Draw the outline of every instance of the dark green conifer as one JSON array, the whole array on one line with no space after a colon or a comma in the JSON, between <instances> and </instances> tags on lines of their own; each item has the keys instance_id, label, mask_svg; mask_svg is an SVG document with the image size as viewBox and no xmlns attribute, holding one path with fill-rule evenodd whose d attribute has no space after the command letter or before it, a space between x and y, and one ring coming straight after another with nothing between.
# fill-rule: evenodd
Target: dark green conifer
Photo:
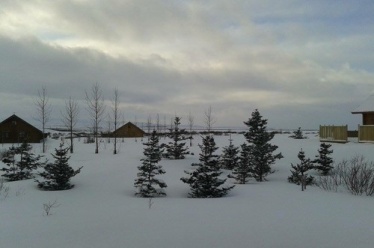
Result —
<instances>
[{"instance_id":1,"label":"dark green conifer","mask_svg":"<svg viewBox=\"0 0 374 248\"><path fill-rule=\"evenodd\" d=\"M219 156L213 153L219 148L216 145L213 137L208 135L202 139L202 145L199 144L201 151L199 155L199 159L200 163L191 165L198 167L193 171L185 171L188 177L181 178L181 181L190 185L190 190L189 196L193 198L212 198L221 197L227 194L234 186L224 187L221 186L227 181L218 177L222 174L219 163Z\"/></svg>"},{"instance_id":2,"label":"dark green conifer","mask_svg":"<svg viewBox=\"0 0 374 248\"><path fill-rule=\"evenodd\" d=\"M267 131L267 120L262 118L257 108L252 114L250 119L246 122L243 123L248 126L249 130L244 135L247 141L250 148L249 150L252 161L253 167L253 174L254 178L258 181L264 181L267 175L273 172L271 169L271 165L278 159L284 158L281 153L273 154L278 147L278 146L270 144L270 142L274 137L275 133Z\"/></svg>"},{"instance_id":3,"label":"dark green conifer","mask_svg":"<svg viewBox=\"0 0 374 248\"><path fill-rule=\"evenodd\" d=\"M10 181L15 181L28 179L33 178L33 170L37 169L41 164L40 160L41 156L40 155L36 156L31 152L32 146L25 141L18 147L13 146L9 148L2 160L7 166L1 169L6 174L1 175L6 178Z\"/></svg>"},{"instance_id":4,"label":"dark green conifer","mask_svg":"<svg viewBox=\"0 0 374 248\"><path fill-rule=\"evenodd\" d=\"M55 154L51 154L55 160L54 163L49 163L44 166L44 171L38 174L44 178L44 181L34 180L38 183L38 187L47 190L67 190L72 188L75 186L72 184L70 184L70 179L80 172L82 168L75 170L70 166L68 162L71 157L67 156L69 149L69 147L64 148L62 142L59 147L55 149Z\"/></svg>"},{"instance_id":5,"label":"dark green conifer","mask_svg":"<svg viewBox=\"0 0 374 248\"><path fill-rule=\"evenodd\" d=\"M134 185L138 191L134 194L143 197L149 197L162 196L166 195L163 189L167 187L165 182L160 179L156 178L155 176L165 173L161 165L158 165L162 155L163 149L160 148L158 134L154 130L149 138L148 142L144 143L145 146L143 154L144 154L145 158L141 159L142 165L138 167L139 171L137 174Z\"/></svg>"}]
</instances>

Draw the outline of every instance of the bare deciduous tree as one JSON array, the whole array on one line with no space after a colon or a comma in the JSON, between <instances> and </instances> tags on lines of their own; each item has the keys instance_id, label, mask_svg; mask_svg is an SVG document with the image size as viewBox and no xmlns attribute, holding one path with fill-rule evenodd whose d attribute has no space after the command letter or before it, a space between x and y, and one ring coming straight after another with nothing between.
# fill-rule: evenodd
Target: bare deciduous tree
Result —
<instances>
[{"instance_id":1,"label":"bare deciduous tree","mask_svg":"<svg viewBox=\"0 0 374 248\"><path fill-rule=\"evenodd\" d=\"M117 88L115 88L114 93L114 95L112 103L112 108L113 120L114 130L113 134L114 140L114 147L113 154L117 154L117 133L115 132L117 129L120 116L119 107L120 101L120 97L119 92Z\"/></svg>"},{"instance_id":2,"label":"bare deciduous tree","mask_svg":"<svg viewBox=\"0 0 374 248\"><path fill-rule=\"evenodd\" d=\"M60 206L60 203L59 205L56 199L55 201L46 203L43 204L43 209L44 211L43 215L48 216L52 215L51 209L56 208Z\"/></svg>"},{"instance_id":3,"label":"bare deciduous tree","mask_svg":"<svg viewBox=\"0 0 374 248\"><path fill-rule=\"evenodd\" d=\"M104 101L102 93L102 89L100 87L98 83L96 83L91 87L91 91L89 92L85 91L87 106L88 104L88 111L91 118L93 122L93 130L95 141L96 146L95 147L95 154L98 154L99 140L98 141L99 131L99 127L104 115L105 109Z\"/></svg>"},{"instance_id":4,"label":"bare deciduous tree","mask_svg":"<svg viewBox=\"0 0 374 248\"><path fill-rule=\"evenodd\" d=\"M159 134L161 130L160 123L160 117L158 113L157 112L156 119L156 130L158 134Z\"/></svg>"},{"instance_id":5,"label":"bare deciduous tree","mask_svg":"<svg viewBox=\"0 0 374 248\"><path fill-rule=\"evenodd\" d=\"M65 101L65 110L61 113L62 117L62 121L70 133L70 153L74 153L73 138L73 132L76 125L78 121L79 107L78 102L70 97L69 96L69 100Z\"/></svg>"},{"instance_id":6,"label":"bare deciduous tree","mask_svg":"<svg viewBox=\"0 0 374 248\"><path fill-rule=\"evenodd\" d=\"M37 120L41 123L42 127L43 137L43 147L42 149L44 154L46 151L45 136L45 132L46 124L49 122L51 113L51 106L49 102L49 99L47 95L47 90L45 86L42 86L41 90L38 90L38 98L35 103L37 108Z\"/></svg>"},{"instance_id":7,"label":"bare deciduous tree","mask_svg":"<svg viewBox=\"0 0 374 248\"><path fill-rule=\"evenodd\" d=\"M190 146L192 146L192 133L194 122L194 116L190 113L192 112L189 112L188 119L188 123L190 135Z\"/></svg>"},{"instance_id":8,"label":"bare deciduous tree","mask_svg":"<svg viewBox=\"0 0 374 248\"><path fill-rule=\"evenodd\" d=\"M207 130L209 134L212 130L212 128L216 121L214 117L212 115L212 108L213 107L209 106L208 110L206 110L204 114L205 114L205 122L207 129Z\"/></svg>"},{"instance_id":9,"label":"bare deciduous tree","mask_svg":"<svg viewBox=\"0 0 374 248\"><path fill-rule=\"evenodd\" d=\"M152 123L152 119L151 115L148 115L147 122L147 134L149 137L151 133Z\"/></svg>"}]
</instances>

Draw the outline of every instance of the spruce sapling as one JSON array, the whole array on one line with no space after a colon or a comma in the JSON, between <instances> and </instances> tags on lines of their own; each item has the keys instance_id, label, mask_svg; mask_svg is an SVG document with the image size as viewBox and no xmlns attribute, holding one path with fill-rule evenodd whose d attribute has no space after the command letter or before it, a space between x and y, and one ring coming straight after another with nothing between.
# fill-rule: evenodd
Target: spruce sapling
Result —
<instances>
[{"instance_id":1,"label":"spruce sapling","mask_svg":"<svg viewBox=\"0 0 374 248\"><path fill-rule=\"evenodd\" d=\"M32 146L25 141L18 147L10 147L1 161L9 167L2 168L1 170L6 172L2 176L6 178L10 181L15 181L28 179L33 178L32 171L38 168L41 164L39 161L41 157L40 155L36 156L31 152Z\"/></svg>"},{"instance_id":2,"label":"spruce sapling","mask_svg":"<svg viewBox=\"0 0 374 248\"><path fill-rule=\"evenodd\" d=\"M190 185L190 191L189 196L193 198L212 198L221 197L227 194L234 186L222 187L222 186L226 181L226 179L221 179L218 177L222 174L219 163L219 156L213 153L219 148L216 145L213 136L208 135L202 139L202 145L199 144L201 151L199 158L200 163L191 165L198 167L193 171L184 171L189 176L181 178L181 181Z\"/></svg>"},{"instance_id":3,"label":"spruce sapling","mask_svg":"<svg viewBox=\"0 0 374 248\"><path fill-rule=\"evenodd\" d=\"M230 142L229 146L224 147L223 149L223 153L221 157L221 162L222 168L226 169L231 170L237 166L239 161L238 152L239 154L239 148L233 145L231 137L230 136L229 142Z\"/></svg>"},{"instance_id":4,"label":"spruce sapling","mask_svg":"<svg viewBox=\"0 0 374 248\"><path fill-rule=\"evenodd\" d=\"M257 108L252 114L250 119L246 122L243 123L248 126L249 130L244 135L250 147L249 152L251 153L250 156L253 160L253 174L254 178L258 181L264 181L267 175L273 172L271 169L271 165L278 159L284 158L281 153L275 154L274 153L278 146L270 144L270 142L274 137L275 133L267 131L267 120L262 118Z\"/></svg>"},{"instance_id":5,"label":"spruce sapling","mask_svg":"<svg viewBox=\"0 0 374 248\"><path fill-rule=\"evenodd\" d=\"M185 129L181 129L179 128L180 122L180 117L175 117L174 122L174 127L169 129L170 133L169 132L168 136L172 141L167 144L162 144L161 148L166 148L166 152L162 155L166 158L173 159L184 159L185 155L189 154L188 149L185 142L181 142L189 138L184 137L186 133Z\"/></svg>"},{"instance_id":6,"label":"spruce sapling","mask_svg":"<svg viewBox=\"0 0 374 248\"><path fill-rule=\"evenodd\" d=\"M155 176L165 173L161 165L158 165L162 155L163 149L160 148L158 134L154 130L149 138L148 142L144 143L145 146L143 154L144 154L145 158L141 159L142 165L138 167L139 171L136 176L138 177L135 181L134 186L139 190L134 194L143 197L149 197L162 196L166 195L163 189L167 187L166 183L161 180L156 178Z\"/></svg>"},{"instance_id":7,"label":"spruce sapling","mask_svg":"<svg viewBox=\"0 0 374 248\"><path fill-rule=\"evenodd\" d=\"M333 160L329 155L333 153L333 150L330 149L331 145L331 144L322 143L320 144L320 148L318 151L319 155L316 155L316 159L312 162L316 164L314 168L318 170L323 176L328 175L331 170L332 168L333 170Z\"/></svg>"},{"instance_id":8,"label":"spruce sapling","mask_svg":"<svg viewBox=\"0 0 374 248\"><path fill-rule=\"evenodd\" d=\"M248 150L252 148L246 144L242 144L238 163L237 164L233 169L231 173L228 177L231 178L235 179L238 184L244 184L248 182L251 177L253 177L253 172L252 174L253 168L253 163L252 165L253 158L251 158L251 152Z\"/></svg>"},{"instance_id":9,"label":"spruce sapling","mask_svg":"<svg viewBox=\"0 0 374 248\"><path fill-rule=\"evenodd\" d=\"M291 162L291 166L293 170L291 170L292 175L287 178L290 183L294 183L301 186L302 191L306 190L306 186L312 184L314 179L313 177L308 175L306 172L313 168L313 164L310 159L305 157L305 152L301 149L298 154L298 157L300 161L301 162L295 165L294 166Z\"/></svg>"},{"instance_id":10,"label":"spruce sapling","mask_svg":"<svg viewBox=\"0 0 374 248\"><path fill-rule=\"evenodd\" d=\"M83 167L78 168L80 169L75 170L71 167L70 167L68 162L70 158L67 154L70 148L68 147L64 148L62 142L59 147L55 149L55 154L51 154L55 160L54 163L49 163L44 166L44 171L38 174L45 179L44 181L34 180L38 183L38 187L42 189L51 191L56 190L67 190L72 188L75 186L72 184L70 184L70 179L80 172Z\"/></svg>"}]
</instances>

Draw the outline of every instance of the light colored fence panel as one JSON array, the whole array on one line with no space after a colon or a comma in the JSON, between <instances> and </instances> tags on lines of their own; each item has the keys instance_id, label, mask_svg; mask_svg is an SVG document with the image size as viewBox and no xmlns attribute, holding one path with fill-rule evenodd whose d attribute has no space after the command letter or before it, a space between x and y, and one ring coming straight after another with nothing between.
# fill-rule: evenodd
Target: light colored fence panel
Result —
<instances>
[{"instance_id":1,"label":"light colored fence panel","mask_svg":"<svg viewBox=\"0 0 374 248\"><path fill-rule=\"evenodd\" d=\"M346 125L344 126L320 126L319 133L320 137L320 141L327 142L337 142L346 143L348 140L348 126Z\"/></svg>"},{"instance_id":2,"label":"light colored fence panel","mask_svg":"<svg viewBox=\"0 0 374 248\"><path fill-rule=\"evenodd\" d=\"M359 125L358 130L358 141L361 142L374 142L374 125L362 125L364 126Z\"/></svg>"}]
</instances>

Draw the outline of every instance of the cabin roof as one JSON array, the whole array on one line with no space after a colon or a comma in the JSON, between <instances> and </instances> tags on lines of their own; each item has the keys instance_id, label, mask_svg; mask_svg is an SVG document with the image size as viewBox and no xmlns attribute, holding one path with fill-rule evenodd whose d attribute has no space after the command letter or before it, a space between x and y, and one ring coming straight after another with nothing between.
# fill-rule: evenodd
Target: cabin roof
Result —
<instances>
[{"instance_id":1,"label":"cabin roof","mask_svg":"<svg viewBox=\"0 0 374 248\"><path fill-rule=\"evenodd\" d=\"M24 120L16 115L14 114L12 115L6 119L1 122L0 123L0 127L3 124L8 122L12 120L16 120L22 122L26 125L31 127L36 131L42 133L42 131L37 128Z\"/></svg>"},{"instance_id":2,"label":"cabin roof","mask_svg":"<svg viewBox=\"0 0 374 248\"><path fill-rule=\"evenodd\" d=\"M374 114L374 94L370 96L366 99L366 100L353 111L350 113L355 114L368 113L373 112Z\"/></svg>"}]
</instances>

